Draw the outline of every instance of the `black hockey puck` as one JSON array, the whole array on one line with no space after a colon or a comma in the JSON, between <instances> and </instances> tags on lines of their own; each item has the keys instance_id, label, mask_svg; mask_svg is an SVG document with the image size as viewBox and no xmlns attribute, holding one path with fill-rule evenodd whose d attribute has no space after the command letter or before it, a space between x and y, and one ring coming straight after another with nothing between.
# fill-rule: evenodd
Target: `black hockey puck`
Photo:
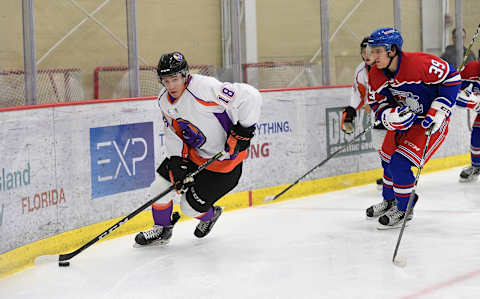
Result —
<instances>
[{"instance_id":1,"label":"black hockey puck","mask_svg":"<svg viewBox=\"0 0 480 299\"><path fill-rule=\"evenodd\" d=\"M70 266L70 262L68 261L59 261L59 267L68 267Z\"/></svg>"}]
</instances>

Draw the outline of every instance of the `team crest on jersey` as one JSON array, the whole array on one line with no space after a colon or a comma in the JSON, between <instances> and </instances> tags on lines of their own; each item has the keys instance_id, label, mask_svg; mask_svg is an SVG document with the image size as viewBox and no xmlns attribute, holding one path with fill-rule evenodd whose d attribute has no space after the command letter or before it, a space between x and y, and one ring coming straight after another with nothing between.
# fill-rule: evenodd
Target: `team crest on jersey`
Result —
<instances>
[{"instance_id":1,"label":"team crest on jersey","mask_svg":"<svg viewBox=\"0 0 480 299\"><path fill-rule=\"evenodd\" d=\"M180 118L176 119L180 128L184 142L190 146L194 148L198 148L200 147L205 143L206 139L205 135L194 125L188 121Z\"/></svg>"},{"instance_id":2,"label":"team crest on jersey","mask_svg":"<svg viewBox=\"0 0 480 299\"><path fill-rule=\"evenodd\" d=\"M419 96L412 93L412 92L397 90L391 88L389 89L393 96L396 100L399 103L409 107L411 111L415 112L417 114L422 114L423 112L423 107L420 103L419 100Z\"/></svg>"}]
</instances>

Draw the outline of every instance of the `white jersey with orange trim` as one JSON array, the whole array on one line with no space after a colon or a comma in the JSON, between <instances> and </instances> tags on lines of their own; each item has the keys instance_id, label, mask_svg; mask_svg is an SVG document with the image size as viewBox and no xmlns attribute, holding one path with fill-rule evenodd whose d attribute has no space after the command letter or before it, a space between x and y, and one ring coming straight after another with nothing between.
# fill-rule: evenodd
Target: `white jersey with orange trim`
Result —
<instances>
[{"instance_id":1,"label":"white jersey with orange trim","mask_svg":"<svg viewBox=\"0 0 480 299\"><path fill-rule=\"evenodd\" d=\"M262 97L258 90L248 84L221 82L215 78L192 73L187 81L186 87L181 96L175 99L163 88L158 97L158 104L162 112L165 128L165 149L167 157L174 156L187 157L195 163L199 165L225 149L225 144L230 128L237 123L244 127L250 127L258 123L262 101ZM242 161L246 158L246 150L234 156L225 155L222 159L211 164L207 169L218 172L229 172Z\"/></svg>"},{"instance_id":2,"label":"white jersey with orange trim","mask_svg":"<svg viewBox=\"0 0 480 299\"><path fill-rule=\"evenodd\" d=\"M357 67L355 71L354 78L350 100L350 106L357 110L361 109L367 101L368 76L367 68L365 62L362 61ZM369 110L367 105L366 107L368 111Z\"/></svg>"}]
</instances>

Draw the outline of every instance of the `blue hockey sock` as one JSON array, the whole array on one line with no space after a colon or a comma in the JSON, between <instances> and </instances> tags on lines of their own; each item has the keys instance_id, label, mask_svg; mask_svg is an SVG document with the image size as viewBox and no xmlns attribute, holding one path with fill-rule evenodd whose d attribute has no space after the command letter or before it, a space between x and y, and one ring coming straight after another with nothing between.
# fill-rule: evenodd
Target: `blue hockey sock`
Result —
<instances>
[{"instance_id":1,"label":"blue hockey sock","mask_svg":"<svg viewBox=\"0 0 480 299\"><path fill-rule=\"evenodd\" d=\"M392 179L389 169L389 164L386 162L382 160L382 166L384 170L383 179L382 195L384 200L392 200L395 198L393 190L393 186Z\"/></svg>"},{"instance_id":2,"label":"blue hockey sock","mask_svg":"<svg viewBox=\"0 0 480 299\"><path fill-rule=\"evenodd\" d=\"M471 137L471 159L472 165L476 167L480 167L480 127L478 127L474 126L472 130Z\"/></svg>"},{"instance_id":3,"label":"blue hockey sock","mask_svg":"<svg viewBox=\"0 0 480 299\"><path fill-rule=\"evenodd\" d=\"M398 153L394 153L391 158L389 165L389 170L392 176L393 184L393 189L395 196L397 200L397 208L402 211L406 210L409 199L414 186L415 179L412 172L411 167L413 164L407 158L402 155Z\"/></svg>"}]
</instances>

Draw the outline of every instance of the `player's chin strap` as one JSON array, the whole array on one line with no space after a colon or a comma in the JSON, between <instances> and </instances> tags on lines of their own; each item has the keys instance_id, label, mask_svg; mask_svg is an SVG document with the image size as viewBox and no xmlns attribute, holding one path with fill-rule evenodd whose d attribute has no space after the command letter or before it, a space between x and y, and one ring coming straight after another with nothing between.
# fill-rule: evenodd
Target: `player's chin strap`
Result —
<instances>
[{"instance_id":1,"label":"player's chin strap","mask_svg":"<svg viewBox=\"0 0 480 299\"><path fill-rule=\"evenodd\" d=\"M382 69L387 70L388 70L388 69L390 66L393 60L397 55L398 57L398 50L396 50L396 54L392 57L389 56L390 58L388 65L384 68ZM391 52L391 51L392 50L388 51Z\"/></svg>"}]
</instances>

